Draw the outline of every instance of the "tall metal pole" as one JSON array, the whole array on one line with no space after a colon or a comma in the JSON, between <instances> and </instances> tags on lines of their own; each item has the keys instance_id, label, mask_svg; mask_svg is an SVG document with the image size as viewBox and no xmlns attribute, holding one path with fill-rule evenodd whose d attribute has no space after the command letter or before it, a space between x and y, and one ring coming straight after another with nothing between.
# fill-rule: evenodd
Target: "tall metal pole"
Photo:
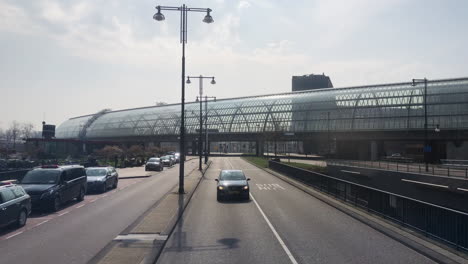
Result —
<instances>
[{"instance_id":1,"label":"tall metal pole","mask_svg":"<svg viewBox=\"0 0 468 264\"><path fill-rule=\"evenodd\" d=\"M207 120L208 116L207 115L208 111L207 107L208 101L208 96L205 96L205 159L204 163L207 164L208 160L209 143L208 142L208 129Z\"/></svg>"},{"instance_id":2,"label":"tall metal pole","mask_svg":"<svg viewBox=\"0 0 468 264\"><path fill-rule=\"evenodd\" d=\"M199 123L200 121L199 130L199 142L198 146L199 158L199 169L201 172L202 168L202 142L203 138L202 134L203 126L202 108L202 104L203 84L203 79L202 75L200 75L199 82L199 98L200 106Z\"/></svg>"},{"instance_id":3,"label":"tall metal pole","mask_svg":"<svg viewBox=\"0 0 468 264\"><path fill-rule=\"evenodd\" d=\"M427 111L427 80L428 79L424 78L424 123L424 149L423 156L425 164L425 169L427 173L428 171L428 153L429 149L428 138L428 130Z\"/></svg>"},{"instance_id":4,"label":"tall metal pole","mask_svg":"<svg viewBox=\"0 0 468 264\"><path fill-rule=\"evenodd\" d=\"M184 187L184 173L185 151L185 51L187 20L187 11L184 3L181 9L181 31L182 53L182 80L181 78L182 83L181 104L181 115L180 138L180 153L179 174L179 187L178 194L185 194Z\"/></svg>"}]
</instances>

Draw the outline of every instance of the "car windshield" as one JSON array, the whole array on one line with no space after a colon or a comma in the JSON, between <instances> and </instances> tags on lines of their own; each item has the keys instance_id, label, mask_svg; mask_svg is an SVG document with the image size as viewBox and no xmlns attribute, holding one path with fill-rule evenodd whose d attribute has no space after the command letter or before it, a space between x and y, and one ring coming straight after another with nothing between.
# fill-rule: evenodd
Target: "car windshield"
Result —
<instances>
[{"instance_id":1,"label":"car windshield","mask_svg":"<svg viewBox=\"0 0 468 264\"><path fill-rule=\"evenodd\" d=\"M107 170L105 169L86 169L86 172L87 176L105 176L107 174Z\"/></svg>"},{"instance_id":2,"label":"car windshield","mask_svg":"<svg viewBox=\"0 0 468 264\"><path fill-rule=\"evenodd\" d=\"M147 161L150 162L158 162L161 160L158 158L151 158Z\"/></svg>"},{"instance_id":3,"label":"car windshield","mask_svg":"<svg viewBox=\"0 0 468 264\"><path fill-rule=\"evenodd\" d=\"M58 182L59 176L61 172L60 170L32 170L27 173L24 177L21 182L23 184L54 184Z\"/></svg>"},{"instance_id":4,"label":"car windshield","mask_svg":"<svg viewBox=\"0 0 468 264\"><path fill-rule=\"evenodd\" d=\"M242 171L222 171L220 177L221 180L226 181L246 180L245 176Z\"/></svg>"},{"instance_id":5,"label":"car windshield","mask_svg":"<svg viewBox=\"0 0 468 264\"><path fill-rule=\"evenodd\" d=\"M168 156L164 156L160 158L163 160L168 160L170 158Z\"/></svg>"}]
</instances>

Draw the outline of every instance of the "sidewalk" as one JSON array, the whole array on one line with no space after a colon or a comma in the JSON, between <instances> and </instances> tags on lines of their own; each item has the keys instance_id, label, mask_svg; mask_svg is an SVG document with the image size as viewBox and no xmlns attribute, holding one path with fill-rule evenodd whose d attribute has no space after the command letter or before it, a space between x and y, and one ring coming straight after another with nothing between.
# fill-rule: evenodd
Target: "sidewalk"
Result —
<instances>
[{"instance_id":1,"label":"sidewalk","mask_svg":"<svg viewBox=\"0 0 468 264\"><path fill-rule=\"evenodd\" d=\"M153 263L163 248L166 241L191 198L203 176L211 163L207 165L203 165L203 172L198 171L196 168L186 174L184 187L186 193L182 195L178 195L178 186L171 190L163 199L158 202L154 208L150 209L138 223L126 233L117 236L110 245L89 263L110 264L130 264Z\"/></svg>"}]
</instances>

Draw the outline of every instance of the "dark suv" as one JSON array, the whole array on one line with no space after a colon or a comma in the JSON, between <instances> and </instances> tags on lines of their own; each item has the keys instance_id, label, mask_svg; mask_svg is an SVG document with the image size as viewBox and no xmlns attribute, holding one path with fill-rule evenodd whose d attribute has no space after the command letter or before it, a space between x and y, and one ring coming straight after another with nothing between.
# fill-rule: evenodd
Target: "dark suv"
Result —
<instances>
[{"instance_id":1,"label":"dark suv","mask_svg":"<svg viewBox=\"0 0 468 264\"><path fill-rule=\"evenodd\" d=\"M61 204L76 198L79 201L85 200L84 199L87 187L87 178L85 170L83 166L73 165L67 166L47 165L30 171L25 175L20 184L31 197L32 207L34 210L39 209L47 209L53 211L59 210Z\"/></svg>"}]
</instances>

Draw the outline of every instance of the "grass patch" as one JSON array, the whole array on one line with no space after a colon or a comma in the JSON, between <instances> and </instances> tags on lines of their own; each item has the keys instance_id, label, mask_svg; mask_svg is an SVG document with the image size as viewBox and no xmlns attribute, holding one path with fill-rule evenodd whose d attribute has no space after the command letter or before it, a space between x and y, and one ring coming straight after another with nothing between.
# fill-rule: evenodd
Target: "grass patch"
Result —
<instances>
[{"instance_id":1,"label":"grass patch","mask_svg":"<svg viewBox=\"0 0 468 264\"><path fill-rule=\"evenodd\" d=\"M242 157L242 158L255 164L260 167L264 168L268 168L268 160L267 158L257 157Z\"/></svg>"},{"instance_id":2,"label":"grass patch","mask_svg":"<svg viewBox=\"0 0 468 264\"><path fill-rule=\"evenodd\" d=\"M295 167L307 170L325 174L326 172L327 174L327 168L325 167L309 164L293 162L281 162L284 164Z\"/></svg>"}]
</instances>

